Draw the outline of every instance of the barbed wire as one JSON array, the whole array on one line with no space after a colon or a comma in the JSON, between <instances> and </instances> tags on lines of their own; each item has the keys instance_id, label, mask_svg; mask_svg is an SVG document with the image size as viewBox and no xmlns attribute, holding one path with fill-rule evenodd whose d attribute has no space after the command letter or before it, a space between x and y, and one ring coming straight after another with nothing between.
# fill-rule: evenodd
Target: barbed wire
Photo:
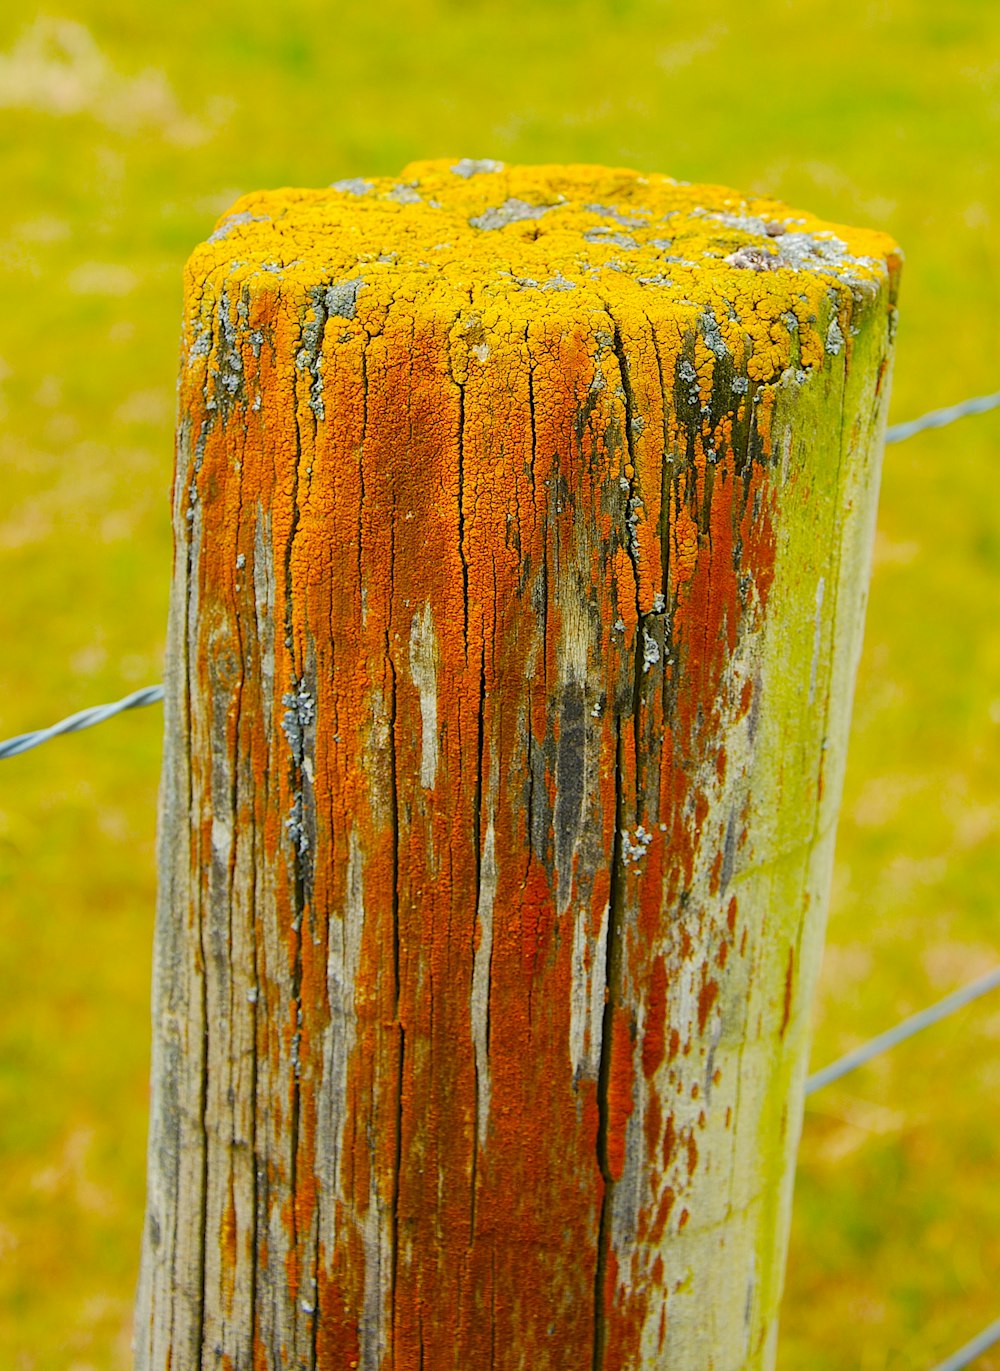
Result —
<instances>
[{"instance_id":1,"label":"barbed wire","mask_svg":"<svg viewBox=\"0 0 1000 1371\"><path fill-rule=\"evenodd\" d=\"M807 1078L805 1090L807 1097L885 1052L1000 986L1000 966L973 982L959 989L872 1039Z\"/></svg>"},{"instance_id":2,"label":"barbed wire","mask_svg":"<svg viewBox=\"0 0 1000 1371\"><path fill-rule=\"evenodd\" d=\"M911 421L889 427L886 432L885 441L889 445L903 441L926 429L944 427L961 418L984 413L1000 406L1000 391L993 394L970 399L955 405L931 411Z\"/></svg>"},{"instance_id":3,"label":"barbed wire","mask_svg":"<svg viewBox=\"0 0 1000 1371\"><path fill-rule=\"evenodd\" d=\"M164 688L161 683L138 690L115 702L82 710L46 728L21 734L0 743L0 759L11 757L27 751L63 734L78 731L97 725L124 711L157 703L164 698Z\"/></svg>"},{"instance_id":4,"label":"barbed wire","mask_svg":"<svg viewBox=\"0 0 1000 1371\"><path fill-rule=\"evenodd\" d=\"M959 1371L968 1366L979 1356L1000 1341L1000 1320L999 1318L968 1343L935 1367L932 1371Z\"/></svg>"}]
</instances>

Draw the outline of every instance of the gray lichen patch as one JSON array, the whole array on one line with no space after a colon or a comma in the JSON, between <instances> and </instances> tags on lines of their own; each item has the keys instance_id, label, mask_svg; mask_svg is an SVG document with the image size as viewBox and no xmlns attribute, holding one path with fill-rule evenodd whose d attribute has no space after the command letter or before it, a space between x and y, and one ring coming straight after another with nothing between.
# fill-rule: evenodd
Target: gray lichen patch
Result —
<instances>
[{"instance_id":1,"label":"gray lichen patch","mask_svg":"<svg viewBox=\"0 0 1000 1371\"><path fill-rule=\"evenodd\" d=\"M709 309L702 314L700 322L703 335L706 345L719 360L727 358L729 354L713 310Z\"/></svg>"},{"instance_id":2,"label":"gray lichen patch","mask_svg":"<svg viewBox=\"0 0 1000 1371\"><path fill-rule=\"evenodd\" d=\"M262 223L271 222L267 216L254 215L246 210L232 215L226 219L212 232L207 241L213 243L222 241L229 237L236 228L253 223Z\"/></svg>"},{"instance_id":3,"label":"gray lichen patch","mask_svg":"<svg viewBox=\"0 0 1000 1371\"><path fill-rule=\"evenodd\" d=\"M348 178L331 183L331 189L358 197L362 197L369 194L373 188L372 182L364 178Z\"/></svg>"},{"instance_id":4,"label":"gray lichen patch","mask_svg":"<svg viewBox=\"0 0 1000 1371\"><path fill-rule=\"evenodd\" d=\"M391 188L386 197L400 204L420 204L422 198L412 184L400 183Z\"/></svg>"},{"instance_id":5,"label":"gray lichen patch","mask_svg":"<svg viewBox=\"0 0 1000 1371\"><path fill-rule=\"evenodd\" d=\"M212 342L212 330L210 324L202 322L197 325L194 331L192 340L187 351L187 359L189 363L208 356L211 350Z\"/></svg>"},{"instance_id":6,"label":"gray lichen patch","mask_svg":"<svg viewBox=\"0 0 1000 1371\"><path fill-rule=\"evenodd\" d=\"M507 199L502 205L489 208L482 213L469 219L469 224L474 228L486 231L499 229L520 221L538 219L556 206L550 205L532 205L523 200L513 197Z\"/></svg>"},{"instance_id":7,"label":"gray lichen patch","mask_svg":"<svg viewBox=\"0 0 1000 1371\"><path fill-rule=\"evenodd\" d=\"M623 864L628 865L637 863L643 859L652 840L653 835L640 824L633 833L626 829L621 830L621 857Z\"/></svg>"},{"instance_id":8,"label":"gray lichen patch","mask_svg":"<svg viewBox=\"0 0 1000 1371\"><path fill-rule=\"evenodd\" d=\"M683 383L689 403L693 406L698 405L700 400L697 371L689 359L683 357L677 367L678 384Z\"/></svg>"},{"instance_id":9,"label":"gray lichen patch","mask_svg":"<svg viewBox=\"0 0 1000 1371\"><path fill-rule=\"evenodd\" d=\"M638 250L639 244L634 238L612 229L597 227L584 232L583 238L589 243L606 244L632 251Z\"/></svg>"},{"instance_id":10,"label":"gray lichen patch","mask_svg":"<svg viewBox=\"0 0 1000 1371\"><path fill-rule=\"evenodd\" d=\"M762 217L747 213L740 213L701 211L702 215L735 230L760 237L769 236L768 229L768 224Z\"/></svg>"},{"instance_id":11,"label":"gray lichen patch","mask_svg":"<svg viewBox=\"0 0 1000 1371\"><path fill-rule=\"evenodd\" d=\"M215 306L215 330L205 320L196 331L194 343L189 353L189 360L208 356L208 368L205 377L205 408L210 411L218 410L223 416L227 415L244 387L244 370L241 343L241 334L246 315L246 304L241 295L237 297L235 310L228 288L223 286Z\"/></svg>"},{"instance_id":12,"label":"gray lichen patch","mask_svg":"<svg viewBox=\"0 0 1000 1371\"><path fill-rule=\"evenodd\" d=\"M649 211L638 211L630 215L621 213L616 207L595 203L588 203L583 206L587 211L612 220L623 227L636 228L644 226L645 218L637 217L637 213L645 215L648 219Z\"/></svg>"},{"instance_id":13,"label":"gray lichen patch","mask_svg":"<svg viewBox=\"0 0 1000 1371\"><path fill-rule=\"evenodd\" d=\"M284 694L282 700L285 710L282 721L282 730L287 740L294 759L298 765L302 765L305 759L307 731L316 720L316 702L304 681L299 681L293 691Z\"/></svg>"},{"instance_id":14,"label":"gray lichen patch","mask_svg":"<svg viewBox=\"0 0 1000 1371\"><path fill-rule=\"evenodd\" d=\"M301 792L296 792L293 801L292 811L290 815L285 821L285 828L289 839L295 851L300 858L305 856L308 852L310 847L310 841L304 800Z\"/></svg>"},{"instance_id":15,"label":"gray lichen patch","mask_svg":"<svg viewBox=\"0 0 1000 1371\"><path fill-rule=\"evenodd\" d=\"M359 276L332 285L327 288L324 295L324 303L328 314L350 320L355 319L358 293L365 283L363 278Z\"/></svg>"},{"instance_id":16,"label":"gray lichen patch","mask_svg":"<svg viewBox=\"0 0 1000 1371\"><path fill-rule=\"evenodd\" d=\"M505 163L491 159L477 159L463 158L451 167L452 173L467 179L480 174L494 174L503 171Z\"/></svg>"}]
</instances>

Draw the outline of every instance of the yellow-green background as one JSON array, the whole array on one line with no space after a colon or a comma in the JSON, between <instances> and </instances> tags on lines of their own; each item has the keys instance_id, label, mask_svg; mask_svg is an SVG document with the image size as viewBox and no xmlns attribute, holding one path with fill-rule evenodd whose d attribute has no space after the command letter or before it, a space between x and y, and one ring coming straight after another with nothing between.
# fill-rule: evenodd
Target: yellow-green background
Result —
<instances>
[{"instance_id":1,"label":"yellow-green background","mask_svg":"<svg viewBox=\"0 0 1000 1371\"><path fill-rule=\"evenodd\" d=\"M888 228L907 250L892 418L999 388L1000 7L995 0L549 0L145 1L54 0L51 10L5 5L0 16L0 737L159 679L169 565L168 490L181 261L229 202L248 189L398 171L408 159L454 155L621 164L771 193L832 219ZM155 798L161 719L154 708L0 764L0 1368L72 1371L125 1367L142 1209ZM1000 412L889 449L814 1055L820 1064L998 961L1000 795ZM806 1115L780 1359L782 1371L924 1371L1000 1313L999 996L819 1096Z\"/></svg>"}]
</instances>

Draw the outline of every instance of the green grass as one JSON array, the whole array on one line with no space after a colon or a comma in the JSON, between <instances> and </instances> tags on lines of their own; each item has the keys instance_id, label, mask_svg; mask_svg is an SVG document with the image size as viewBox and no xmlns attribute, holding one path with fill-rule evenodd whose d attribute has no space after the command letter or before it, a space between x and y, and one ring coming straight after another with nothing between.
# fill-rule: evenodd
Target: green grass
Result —
<instances>
[{"instance_id":1,"label":"green grass","mask_svg":"<svg viewBox=\"0 0 1000 1371\"><path fill-rule=\"evenodd\" d=\"M219 213L243 190L399 170L410 158L451 155L624 164L776 194L829 218L887 228L907 249L893 418L1000 388L1000 275L995 248L1000 206L1000 8L988 0L888 0L864 6L813 0L675 4L660 0L410 0L125 6L120 0L68 0L50 14L46 54L32 7L4 7L0 28L0 735L7 736L159 678L170 556L168 498L181 262ZM20 1371L99 1371L128 1366L128 1324L142 1213L158 710L149 710L0 765L0 1365ZM814 1059L822 1063L997 961L1000 715L1000 502L995 495L1000 413L917 438L887 453L877 559L857 702ZM803 1139L780 1362L783 1371L923 1371L999 1314L1000 1190L996 1184L1000 1006L987 1000L813 1101ZM60 34L77 56L60 57L50 39Z\"/></svg>"}]
</instances>

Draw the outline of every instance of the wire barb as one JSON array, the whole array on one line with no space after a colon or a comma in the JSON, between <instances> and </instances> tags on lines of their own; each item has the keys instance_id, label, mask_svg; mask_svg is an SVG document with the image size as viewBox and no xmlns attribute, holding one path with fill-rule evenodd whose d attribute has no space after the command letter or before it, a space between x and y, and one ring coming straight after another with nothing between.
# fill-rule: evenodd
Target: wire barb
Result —
<instances>
[{"instance_id":1,"label":"wire barb","mask_svg":"<svg viewBox=\"0 0 1000 1371\"><path fill-rule=\"evenodd\" d=\"M1000 1341L1000 1319L997 1319L973 1339L932 1370L935 1371L959 1371L968 1366L979 1356Z\"/></svg>"},{"instance_id":2,"label":"wire barb","mask_svg":"<svg viewBox=\"0 0 1000 1371\"><path fill-rule=\"evenodd\" d=\"M1000 986L1000 966L982 977L905 1020L810 1076L806 1082L805 1093L807 1097L928 1027L936 1023Z\"/></svg>"},{"instance_id":3,"label":"wire barb","mask_svg":"<svg viewBox=\"0 0 1000 1371\"><path fill-rule=\"evenodd\" d=\"M164 688L161 683L136 691L116 702L82 710L44 729L21 734L0 743L0 759L12 757L38 746L62 734L78 731L99 724L121 712L159 702L164 698Z\"/></svg>"},{"instance_id":4,"label":"wire barb","mask_svg":"<svg viewBox=\"0 0 1000 1371\"><path fill-rule=\"evenodd\" d=\"M926 429L943 427L961 418L987 412L1000 406L1000 391L989 395L973 398L951 406L931 411L913 420L887 428L885 444L898 443Z\"/></svg>"}]
</instances>

